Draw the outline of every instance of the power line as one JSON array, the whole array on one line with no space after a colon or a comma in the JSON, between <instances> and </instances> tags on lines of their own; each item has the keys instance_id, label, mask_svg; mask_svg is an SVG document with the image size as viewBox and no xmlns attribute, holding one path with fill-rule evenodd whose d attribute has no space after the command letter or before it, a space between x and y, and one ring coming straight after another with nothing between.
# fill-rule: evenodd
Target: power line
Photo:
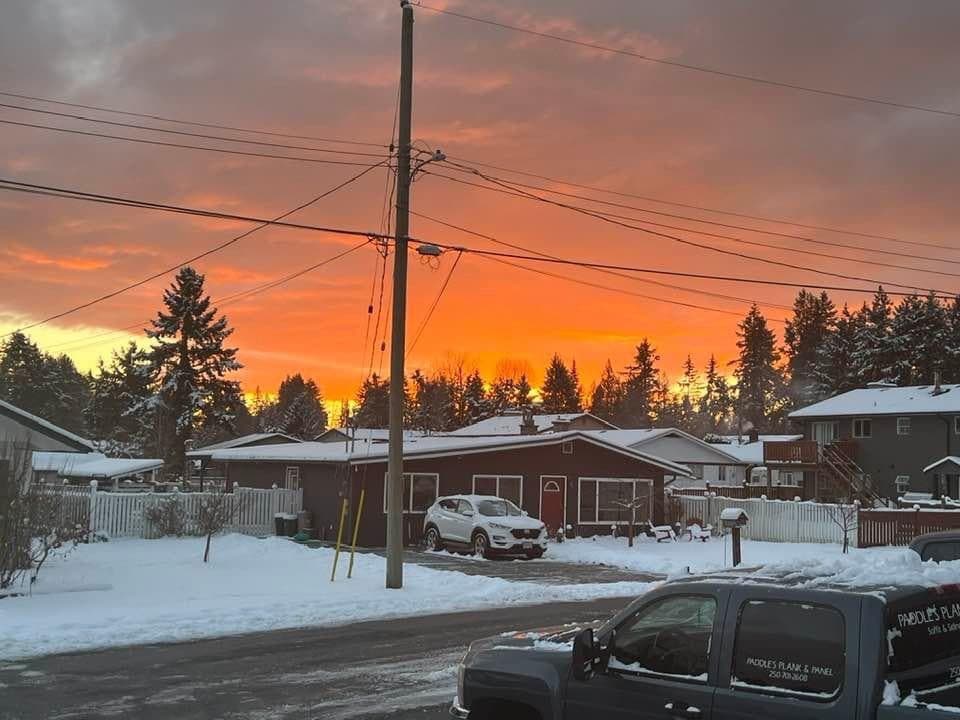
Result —
<instances>
[{"instance_id":1,"label":"power line","mask_svg":"<svg viewBox=\"0 0 960 720\"><path fill-rule=\"evenodd\" d=\"M336 160L284 155L209 147L116 135L30 123L0 119L0 124L47 130L57 132L92 137L102 139L120 140L134 143L203 151L260 158L284 160L320 164L348 166L365 166L366 163L343 160Z\"/></svg>"},{"instance_id":2,"label":"power line","mask_svg":"<svg viewBox=\"0 0 960 720\"><path fill-rule=\"evenodd\" d=\"M366 174L383 165L386 160L368 167L364 170L309 200L279 215L268 222L264 222L238 235L203 252L193 256L161 271L150 275L145 278L103 295L20 328L21 331L34 328L82 310L131 290L198 260L223 250L258 231L318 202L361 178ZM8 337L11 333L7 333L2 337Z\"/></svg>"},{"instance_id":3,"label":"power line","mask_svg":"<svg viewBox=\"0 0 960 720\"><path fill-rule=\"evenodd\" d=\"M19 99L110 113L184 125L240 132L293 139L299 139L350 145L386 148L383 144L373 142L306 135L302 135L257 129L252 129L217 123L187 120L108 107L78 103L6 91L0 91L0 96L11 97Z\"/></svg>"},{"instance_id":4,"label":"power line","mask_svg":"<svg viewBox=\"0 0 960 720\"><path fill-rule=\"evenodd\" d=\"M571 38L484 18L418 3L418 7L432 12L545 39L549 39L571 45L628 57L666 66L770 86L847 100L928 113L960 119L960 112L952 111L819 88L782 81L666 59L653 57L634 51Z\"/></svg>"},{"instance_id":5,"label":"power line","mask_svg":"<svg viewBox=\"0 0 960 720\"><path fill-rule=\"evenodd\" d=\"M212 218L261 224L352 237L363 237L388 241L393 239L379 232L279 221L230 213L217 212L136 200L114 196L100 195L62 188L32 184L0 178L0 190L45 195L58 198ZM588 268L598 268L646 274L778 287L858 293L874 293L874 288L829 285L817 282L804 283L739 276L728 276L706 273L699 273L558 258L548 258L532 255L512 254L441 243L416 237L409 237L411 242L422 245L434 245L443 249L536 262L560 264ZM888 296L914 296L916 292L887 291ZM941 299L953 300L958 296L953 293L942 293L936 296Z\"/></svg>"},{"instance_id":6,"label":"power line","mask_svg":"<svg viewBox=\"0 0 960 720\"><path fill-rule=\"evenodd\" d=\"M686 239L673 235L630 224L587 209L543 197L514 187L501 181L493 179L479 171L475 171L477 175L494 184L520 193L523 197L543 203L563 208L594 218L613 225L667 239L686 245L730 256L796 270L801 270L841 279L867 282L876 285L890 285L920 291L925 289L917 286L885 281L842 273L836 273L829 271L724 249ZM448 176L444 176L447 180L468 184L467 182ZM424 170L427 175L438 175L434 171ZM937 292L948 294L947 291L937 290Z\"/></svg>"},{"instance_id":7,"label":"power line","mask_svg":"<svg viewBox=\"0 0 960 720\"><path fill-rule=\"evenodd\" d=\"M27 107L13 104L0 103L0 108L6 108L107 125L189 137L284 149L301 150L334 154L376 158L384 157L382 153L377 153L362 151L340 150L282 143L261 141L229 137L204 133L182 131L156 127L134 123L129 123L93 118L85 116Z\"/></svg>"},{"instance_id":8,"label":"power line","mask_svg":"<svg viewBox=\"0 0 960 720\"><path fill-rule=\"evenodd\" d=\"M597 272L633 281L720 299L749 304L757 304L761 306L789 311L793 309L790 306L735 296L661 282L611 270L597 269ZM477 237L488 240L499 245L544 257L553 258L558 257L520 245L502 240L488 234L482 233L433 217L411 210L411 214L421 218L458 231ZM637 295L644 298L649 296Z\"/></svg>"},{"instance_id":9,"label":"power line","mask_svg":"<svg viewBox=\"0 0 960 720\"><path fill-rule=\"evenodd\" d=\"M430 321L446 290L454 272L463 256L463 252L459 251L447 274L437 295L430 306L425 316L419 325L412 342L406 352L408 357L413 351L423 333Z\"/></svg>"},{"instance_id":10,"label":"power line","mask_svg":"<svg viewBox=\"0 0 960 720\"><path fill-rule=\"evenodd\" d=\"M831 247L843 248L852 250L941 263L960 264L960 260L953 260L877 248L871 248L843 243L818 239L806 236L716 221L603 200L513 180L509 180L490 175L491 177L516 186L615 208L624 209L665 217L730 229L740 230ZM616 215L606 212L609 216L702 234L712 234L695 228L686 228L660 224L650 220ZM448 161L447 166L464 173L476 175L475 168ZM960 248L946 246L932 245L930 246L960 252ZM899 242L928 246L926 243L913 243L909 241L897 240ZM769 246L795 251L795 249L778 246ZM450 179L448 176L438 175ZM728 237L722 235L714 237Z\"/></svg>"}]
</instances>

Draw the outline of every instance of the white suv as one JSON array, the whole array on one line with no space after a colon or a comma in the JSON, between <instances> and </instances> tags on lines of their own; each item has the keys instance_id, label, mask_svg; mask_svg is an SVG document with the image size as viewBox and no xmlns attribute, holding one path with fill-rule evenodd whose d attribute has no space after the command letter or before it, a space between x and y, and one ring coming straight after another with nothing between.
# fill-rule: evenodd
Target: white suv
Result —
<instances>
[{"instance_id":1,"label":"white suv","mask_svg":"<svg viewBox=\"0 0 960 720\"><path fill-rule=\"evenodd\" d=\"M545 525L537 519L531 518L510 501L495 496L475 495L456 495L440 498L427 510L424 521L424 536L427 549L436 550L444 547L469 549L478 556L489 557L494 553L523 555L528 558L542 557L546 549L547 537Z\"/></svg>"}]
</instances>

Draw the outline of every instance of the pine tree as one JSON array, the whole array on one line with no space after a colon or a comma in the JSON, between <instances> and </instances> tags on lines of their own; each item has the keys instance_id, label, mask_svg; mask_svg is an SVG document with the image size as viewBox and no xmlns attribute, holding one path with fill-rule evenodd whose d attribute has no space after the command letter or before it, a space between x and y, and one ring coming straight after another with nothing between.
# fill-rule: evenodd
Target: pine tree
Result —
<instances>
[{"instance_id":1,"label":"pine tree","mask_svg":"<svg viewBox=\"0 0 960 720\"><path fill-rule=\"evenodd\" d=\"M453 428L454 403L453 391L448 378L444 375L439 373L431 377L427 377L417 369L411 377L413 398L410 416L410 425L415 429L426 432L445 432Z\"/></svg>"},{"instance_id":2,"label":"pine tree","mask_svg":"<svg viewBox=\"0 0 960 720\"><path fill-rule=\"evenodd\" d=\"M946 335L943 351L944 357L943 380L948 383L960 383L960 296L955 296L945 310L946 320Z\"/></svg>"},{"instance_id":3,"label":"pine tree","mask_svg":"<svg viewBox=\"0 0 960 720\"><path fill-rule=\"evenodd\" d=\"M571 400L570 405L573 409L570 412L579 412L584 409L584 405L583 401L584 397L583 387L579 375L575 358L571 364L570 373L572 386L571 391Z\"/></svg>"},{"instance_id":4,"label":"pine tree","mask_svg":"<svg viewBox=\"0 0 960 720\"><path fill-rule=\"evenodd\" d=\"M845 303L835 324L835 328L825 339L817 354L814 369L814 377L819 397L826 397L849 391L858 387L859 381L853 359L856 348L857 338L861 336L863 322L865 318L863 313L851 314Z\"/></svg>"},{"instance_id":5,"label":"pine tree","mask_svg":"<svg viewBox=\"0 0 960 720\"><path fill-rule=\"evenodd\" d=\"M578 393L578 382L558 354L554 354L547 369L544 382L541 388L542 411L546 413L556 413L577 412L581 410L581 402Z\"/></svg>"},{"instance_id":6,"label":"pine tree","mask_svg":"<svg viewBox=\"0 0 960 720\"><path fill-rule=\"evenodd\" d=\"M531 405L531 400L532 388L527 378L526 374L521 374L517 381L515 382L514 387L513 405L518 408L524 408Z\"/></svg>"},{"instance_id":7,"label":"pine tree","mask_svg":"<svg viewBox=\"0 0 960 720\"><path fill-rule=\"evenodd\" d=\"M20 332L15 332L6 339L0 347L0 399L12 404L25 411L41 417L49 410L54 393L53 383L44 355L39 349L27 336Z\"/></svg>"},{"instance_id":8,"label":"pine tree","mask_svg":"<svg viewBox=\"0 0 960 720\"><path fill-rule=\"evenodd\" d=\"M58 426L81 435L86 434L84 412L90 400L90 379L78 371L72 359L64 354L58 357L44 356L44 368L51 392L42 414L44 418Z\"/></svg>"},{"instance_id":9,"label":"pine tree","mask_svg":"<svg viewBox=\"0 0 960 720\"><path fill-rule=\"evenodd\" d=\"M389 426L389 381L381 378L375 373L364 381L360 389L357 400L358 407L355 417L357 427L366 428L385 428Z\"/></svg>"},{"instance_id":10,"label":"pine tree","mask_svg":"<svg viewBox=\"0 0 960 720\"><path fill-rule=\"evenodd\" d=\"M648 339L644 338L641 344L637 346L633 364L627 368L621 417L618 425L628 428L642 428L651 427L653 423L656 397L660 389L660 375L656 365L660 358Z\"/></svg>"},{"instance_id":11,"label":"pine tree","mask_svg":"<svg viewBox=\"0 0 960 720\"><path fill-rule=\"evenodd\" d=\"M702 424L705 433L716 433L721 431L729 417L732 406L730 390L725 377L718 370L715 356L711 355L708 362L705 374L705 386L704 393L700 400L699 411L703 419Z\"/></svg>"},{"instance_id":12,"label":"pine tree","mask_svg":"<svg viewBox=\"0 0 960 720\"><path fill-rule=\"evenodd\" d=\"M146 335L156 342L150 353L151 366L159 385L159 403L162 414L160 429L162 451L170 469L181 472L185 466L186 443L203 431L230 429L242 399L238 382L226 377L242 367L236 358L236 349L223 346L232 333L225 316L217 317L217 313L204 289L204 276L190 267L184 267L178 273L172 286L164 292L163 302L165 309L159 312Z\"/></svg>"},{"instance_id":13,"label":"pine tree","mask_svg":"<svg viewBox=\"0 0 960 720\"><path fill-rule=\"evenodd\" d=\"M904 297L896 308L891 324L891 337L892 355L889 374L901 385L915 385L933 383L935 371L940 369L943 360L942 354L948 338L947 318L943 308L935 294L931 293L923 300L915 295Z\"/></svg>"},{"instance_id":14,"label":"pine tree","mask_svg":"<svg viewBox=\"0 0 960 720\"><path fill-rule=\"evenodd\" d=\"M516 407L517 386L515 382L511 377L501 376L495 379L492 383L488 399L489 403L489 410L492 415L501 415L507 410Z\"/></svg>"},{"instance_id":15,"label":"pine tree","mask_svg":"<svg viewBox=\"0 0 960 720\"><path fill-rule=\"evenodd\" d=\"M790 380L789 396L796 407L808 405L822 398L819 386L815 378L816 372L817 353L833 330L836 323L836 308L826 293L822 292L818 295L802 289L794 301L793 316L785 322L784 340L787 368Z\"/></svg>"},{"instance_id":16,"label":"pine tree","mask_svg":"<svg viewBox=\"0 0 960 720\"><path fill-rule=\"evenodd\" d=\"M85 414L88 427L92 436L104 450L112 454L132 456L154 456L158 454L156 417L153 402L155 396L150 362L146 352L138 348L133 341L113 352L108 366L101 360L91 382L91 398Z\"/></svg>"},{"instance_id":17,"label":"pine tree","mask_svg":"<svg viewBox=\"0 0 960 720\"><path fill-rule=\"evenodd\" d=\"M888 378L895 358L891 332L891 310L892 302L881 286L875 295L871 304L861 309L862 318L857 321L858 328L855 349L852 357L855 375L859 385Z\"/></svg>"},{"instance_id":18,"label":"pine tree","mask_svg":"<svg viewBox=\"0 0 960 720\"><path fill-rule=\"evenodd\" d=\"M753 305L743 321L739 324L737 333L739 356L734 362L737 381L738 409L740 417L761 430L772 429L779 421L778 413L783 410L783 379L776 366L779 356L776 346L776 338L757 306Z\"/></svg>"},{"instance_id":19,"label":"pine tree","mask_svg":"<svg viewBox=\"0 0 960 720\"><path fill-rule=\"evenodd\" d=\"M613 369L611 362L608 358L599 382L595 387L592 394L590 406L590 412L597 417L612 423L618 419L621 413L624 399L624 390L620 379Z\"/></svg>"},{"instance_id":20,"label":"pine tree","mask_svg":"<svg viewBox=\"0 0 960 720\"><path fill-rule=\"evenodd\" d=\"M312 440L326 429L328 419L319 388L313 379L304 379L299 372L284 379L279 386L278 397L274 412L278 421L276 431L304 440Z\"/></svg>"},{"instance_id":21,"label":"pine tree","mask_svg":"<svg viewBox=\"0 0 960 720\"><path fill-rule=\"evenodd\" d=\"M463 402L464 414L461 419L460 427L472 424L491 416L490 405L482 379L478 370L475 369L466 379L463 392Z\"/></svg>"}]
</instances>

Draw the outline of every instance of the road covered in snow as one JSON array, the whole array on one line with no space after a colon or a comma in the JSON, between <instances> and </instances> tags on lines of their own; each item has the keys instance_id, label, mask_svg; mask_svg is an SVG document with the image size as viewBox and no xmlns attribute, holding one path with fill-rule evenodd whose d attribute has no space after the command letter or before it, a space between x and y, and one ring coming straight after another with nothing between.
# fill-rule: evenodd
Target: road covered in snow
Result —
<instances>
[{"instance_id":1,"label":"road covered in snow","mask_svg":"<svg viewBox=\"0 0 960 720\"><path fill-rule=\"evenodd\" d=\"M384 589L384 558L373 554L357 554L351 580L347 578L347 557L342 555L336 582L329 582L334 552L328 549L311 549L280 538L257 539L237 534L215 538L210 563L202 563L203 542L195 538L150 540L124 539L82 546L66 559L56 559L44 568L31 596L0 600L0 660L116 646L171 642L289 628L343 625L365 620L540 603L546 601L569 601L608 597L635 597L650 586L642 581L591 582L580 579L569 584L528 582L408 564L405 571L405 588L400 591Z\"/></svg>"}]
</instances>

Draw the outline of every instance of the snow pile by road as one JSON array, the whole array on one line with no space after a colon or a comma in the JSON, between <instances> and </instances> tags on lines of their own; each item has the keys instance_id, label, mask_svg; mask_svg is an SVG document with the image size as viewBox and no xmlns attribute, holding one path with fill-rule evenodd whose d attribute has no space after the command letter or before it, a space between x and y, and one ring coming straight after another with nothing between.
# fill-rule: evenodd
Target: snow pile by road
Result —
<instances>
[{"instance_id":1,"label":"snow pile by road","mask_svg":"<svg viewBox=\"0 0 960 720\"><path fill-rule=\"evenodd\" d=\"M690 542L686 540L659 543L646 537L636 539L634 548L628 547L626 538L601 537L571 539L561 543L550 543L545 559L579 563L608 565L636 572L672 575L682 573L687 567L694 573L718 571L732 567L730 539L712 538L706 542ZM842 568L844 556L840 545L811 543L779 543L742 540L742 562L745 567L775 564L791 564L801 568L806 563L820 564L839 561ZM881 565L888 558L902 556L907 550L892 548L874 548L864 550L852 549L848 557L854 564L865 558L876 558Z\"/></svg>"},{"instance_id":2,"label":"snow pile by road","mask_svg":"<svg viewBox=\"0 0 960 720\"><path fill-rule=\"evenodd\" d=\"M643 592L649 585L635 582L557 586L547 586L406 565L403 591L384 589L384 560L377 555L357 554L352 579L346 579L347 559L342 556L336 583L329 582L333 550L308 548L280 538L257 539L240 535L230 535L214 539L210 564L202 563L203 540L194 538L151 540L125 539L79 547L69 558L50 561L41 574L32 596L0 599L0 659L121 645L166 642L285 628L343 624L361 620L544 602L630 596Z\"/></svg>"},{"instance_id":3,"label":"snow pile by road","mask_svg":"<svg viewBox=\"0 0 960 720\"><path fill-rule=\"evenodd\" d=\"M800 580L806 580L805 584L812 587L823 584L878 588L907 585L931 587L956 583L960 580L960 561L935 563L931 561L923 562L918 554L906 548L892 548L881 551L877 549L854 551L850 554L813 558L797 558L770 563L765 570L783 571Z\"/></svg>"}]
</instances>

